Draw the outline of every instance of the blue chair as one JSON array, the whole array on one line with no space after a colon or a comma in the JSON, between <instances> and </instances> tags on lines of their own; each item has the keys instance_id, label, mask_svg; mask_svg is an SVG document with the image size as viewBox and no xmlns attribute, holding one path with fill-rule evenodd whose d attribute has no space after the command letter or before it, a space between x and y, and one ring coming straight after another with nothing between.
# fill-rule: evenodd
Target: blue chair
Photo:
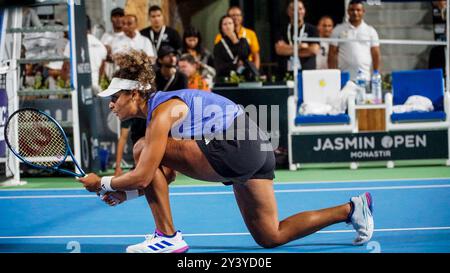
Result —
<instances>
[{"instance_id":1,"label":"blue chair","mask_svg":"<svg viewBox=\"0 0 450 273\"><path fill-rule=\"evenodd\" d=\"M289 97L288 102L288 117L290 128L290 132L298 134L311 133L343 132L355 132L357 129L355 118L354 99L350 99L348 102L348 108L346 113L335 115L303 115L299 113L300 107L304 101L305 96L303 75L299 72L298 81L298 100L293 96ZM339 71L340 84L331 88L333 94L327 94L319 95L323 98L318 98L323 100L325 96L331 96L338 93L345 85L349 81L350 75L348 72L341 72L338 70L314 70L312 71L305 71L304 74L308 73L313 75L316 74L318 75L332 72L331 73ZM309 90L314 93L321 90Z\"/></svg>"},{"instance_id":2,"label":"blue chair","mask_svg":"<svg viewBox=\"0 0 450 273\"><path fill-rule=\"evenodd\" d=\"M331 100L338 96L340 91L350 79L350 73L337 70L309 70L298 74L298 98L291 96L288 99L288 140L289 162L291 170L295 170L300 166L292 163L292 135L311 134L336 133L350 133L357 132L355 101L355 96L350 96L347 100L347 110L345 113L336 115L305 115L298 113L303 102L321 102L325 103L327 98ZM317 81L323 82L323 85L327 85L326 88L317 87Z\"/></svg>"},{"instance_id":3,"label":"blue chair","mask_svg":"<svg viewBox=\"0 0 450 273\"><path fill-rule=\"evenodd\" d=\"M385 97L386 107L386 127L388 131L430 129L448 128L450 124L449 119L450 101L448 92L444 92L444 82L443 71L440 69L432 69L428 70L392 71L392 94L388 93ZM393 106L398 105L403 105L409 97L414 95L418 95L429 98L433 104L434 111L428 112L421 112L417 111L404 113L393 113Z\"/></svg>"}]
</instances>

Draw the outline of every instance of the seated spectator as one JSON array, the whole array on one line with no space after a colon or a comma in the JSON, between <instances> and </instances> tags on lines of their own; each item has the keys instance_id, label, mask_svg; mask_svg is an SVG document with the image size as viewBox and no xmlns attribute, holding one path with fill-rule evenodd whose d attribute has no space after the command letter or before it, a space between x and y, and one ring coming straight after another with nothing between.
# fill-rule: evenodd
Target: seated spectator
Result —
<instances>
[{"instance_id":1,"label":"seated spectator","mask_svg":"<svg viewBox=\"0 0 450 273\"><path fill-rule=\"evenodd\" d=\"M206 81L202 76L199 71L199 67L198 63L192 55L188 54L183 54L180 58L179 63L179 67L180 71L186 75L188 79L188 88L191 89L195 89L207 91L210 91L210 89L207 82Z\"/></svg>"},{"instance_id":2,"label":"seated spectator","mask_svg":"<svg viewBox=\"0 0 450 273\"><path fill-rule=\"evenodd\" d=\"M171 91L183 89L187 89L187 78L184 74L177 70L177 51L173 48L167 45L163 45L160 49L158 53L158 60L159 68L156 72L156 84L157 90L164 91Z\"/></svg>"},{"instance_id":3,"label":"seated spectator","mask_svg":"<svg viewBox=\"0 0 450 273\"><path fill-rule=\"evenodd\" d=\"M319 21L319 22L317 27L320 38L330 38L333 30L334 24L333 19L329 16L323 16ZM316 55L316 68L319 69L328 69L328 60L329 42L320 42L320 53Z\"/></svg>"},{"instance_id":4,"label":"seated spectator","mask_svg":"<svg viewBox=\"0 0 450 273\"><path fill-rule=\"evenodd\" d=\"M219 43L214 46L214 58L218 81L224 81L224 77L230 77L230 73L234 71L238 74L242 74L246 68L246 64L248 64L248 57L250 54L250 48L246 39L244 38L239 38L235 28L233 19L230 16L226 15L219 20L219 30L222 37Z\"/></svg>"},{"instance_id":5,"label":"seated spectator","mask_svg":"<svg viewBox=\"0 0 450 273\"><path fill-rule=\"evenodd\" d=\"M237 33L239 38L245 38L249 44L251 53L249 57L249 61L253 62L256 68L260 70L260 47L258 39L256 33L252 30L248 28L245 28L242 24L244 20L242 11L240 7L236 6L233 6L228 9L227 14L233 19ZM221 34L217 34L215 40L215 44L219 43L222 38Z\"/></svg>"},{"instance_id":6,"label":"seated spectator","mask_svg":"<svg viewBox=\"0 0 450 273\"><path fill-rule=\"evenodd\" d=\"M154 47L154 51L157 53L163 45L167 45L172 47L177 51L181 49L181 40L180 36L176 30L164 24L164 18L162 10L158 5L154 5L149 8L149 13L150 27L141 30L141 34L149 39Z\"/></svg>"},{"instance_id":7,"label":"seated spectator","mask_svg":"<svg viewBox=\"0 0 450 273\"><path fill-rule=\"evenodd\" d=\"M183 40L183 44L181 52L183 54L189 54L193 56L197 63L199 67L200 73L207 82L210 87L213 86L213 80L216 74L216 71L214 67L214 60L212 55L207 49L202 46L202 39L201 35L199 31L193 27L189 27L184 31Z\"/></svg>"},{"instance_id":8,"label":"seated spectator","mask_svg":"<svg viewBox=\"0 0 450 273\"><path fill-rule=\"evenodd\" d=\"M132 15L125 15L122 20L122 29L125 35L118 36L113 40L112 45L112 53L113 55L119 52L124 51L128 51L132 49L140 51L144 51L149 57L156 57L153 47L149 39L141 35L137 29L137 20L136 16Z\"/></svg>"},{"instance_id":9,"label":"seated spectator","mask_svg":"<svg viewBox=\"0 0 450 273\"><path fill-rule=\"evenodd\" d=\"M293 40L294 32L294 1L290 0L287 10L287 14L289 18L289 23L284 27L281 30L277 35L275 50L278 57L278 73L280 79L284 79L287 73L291 73L293 71L294 59L293 57L294 53L294 38ZM318 42L300 42L298 49L298 55L300 59L301 70L309 70L316 69L316 56L320 51L320 47ZM308 37L309 38L318 37L318 35L316 27L310 24L305 22L306 9L302 0L298 0L298 34L300 39Z\"/></svg>"}]
</instances>

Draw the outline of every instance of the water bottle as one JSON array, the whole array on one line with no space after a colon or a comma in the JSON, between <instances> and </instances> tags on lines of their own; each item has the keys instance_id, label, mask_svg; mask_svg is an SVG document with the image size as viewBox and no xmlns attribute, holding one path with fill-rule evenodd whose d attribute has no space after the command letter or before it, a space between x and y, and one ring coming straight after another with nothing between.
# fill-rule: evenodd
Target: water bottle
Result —
<instances>
[{"instance_id":1,"label":"water bottle","mask_svg":"<svg viewBox=\"0 0 450 273\"><path fill-rule=\"evenodd\" d=\"M374 102L377 103L382 103L382 81L381 76L378 70L374 70L371 80L371 85L372 93L374 96Z\"/></svg>"},{"instance_id":2,"label":"water bottle","mask_svg":"<svg viewBox=\"0 0 450 273\"><path fill-rule=\"evenodd\" d=\"M364 104L365 100L366 90L366 79L365 79L362 71L360 70L359 69L356 79L356 85L358 86L358 90L356 98L356 103L359 104Z\"/></svg>"}]
</instances>

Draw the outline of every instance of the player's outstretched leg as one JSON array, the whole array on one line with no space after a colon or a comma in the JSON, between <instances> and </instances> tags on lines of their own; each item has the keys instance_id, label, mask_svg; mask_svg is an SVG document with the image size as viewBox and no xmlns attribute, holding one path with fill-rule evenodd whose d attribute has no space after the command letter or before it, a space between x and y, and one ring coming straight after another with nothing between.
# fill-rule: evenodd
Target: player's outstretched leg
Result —
<instances>
[{"instance_id":1,"label":"player's outstretched leg","mask_svg":"<svg viewBox=\"0 0 450 273\"><path fill-rule=\"evenodd\" d=\"M339 206L313 211L302 212L289 217L279 222L277 208L273 187L273 182L269 180L253 179L241 184L234 184L233 186L237 202L244 220L250 232L257 243L263 247L268 248L276 247L306 236L333 224L346 221L352 223L359 235L355 241L359 244L366 242L371 238L373 230L373 220L371 212L371 199L369 194L352 198L350 202Z\"/></svg>"}]
</instances>

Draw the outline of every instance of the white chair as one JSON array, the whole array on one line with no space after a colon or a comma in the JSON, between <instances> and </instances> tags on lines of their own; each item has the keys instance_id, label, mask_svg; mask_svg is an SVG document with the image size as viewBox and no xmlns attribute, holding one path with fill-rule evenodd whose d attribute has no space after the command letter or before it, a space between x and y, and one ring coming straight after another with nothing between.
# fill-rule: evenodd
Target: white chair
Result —
<instances>
[{"instance_id":1,"label":"white chair","mask_svg":"<svg viewBox=\"0 0 450 273\"><path fill-rule=\"evenodd\" d=\"M340 133L352 133L357 132L355 104L355 96L350 96L347 100L347 110L345 113L336 115L304 115L299 113L300 106L304 103L321 103L326 104L339 98L340 91L348 81L350 77L349 73L331 69L329 70L310 70L299 73L298 80L298 98L291 96L288 99L288 128L289 162L291 171L297 169L297 164L293 164L292 159L292 135L309 134Z\"/></svg>"}]
</instances>

